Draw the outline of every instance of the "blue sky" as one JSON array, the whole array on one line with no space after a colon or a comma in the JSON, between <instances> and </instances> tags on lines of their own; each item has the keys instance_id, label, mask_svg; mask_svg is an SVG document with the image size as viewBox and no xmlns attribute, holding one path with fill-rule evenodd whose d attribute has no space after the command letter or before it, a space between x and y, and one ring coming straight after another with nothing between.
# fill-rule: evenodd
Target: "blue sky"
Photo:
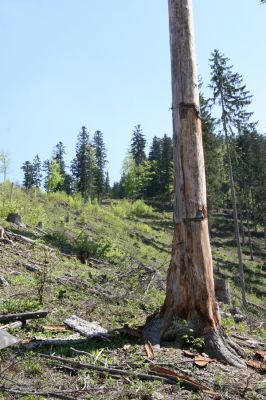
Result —
<instances>
[{"instance_id":1,"label":"blue sky","mask_svg":"<svg viewBox=\"0 0 266 400\"><path fill-rule=\"evenodd\" d=\"M0 52L1 56L0 71L0 150L9 153L11 162L9 178L17 182L22 180L21 164L26 160L32 160L38 152L42 160L49 158L55 145L61 140L66 146L68 164L74 156L77 135L82 125L86 126L91 133L98 129L104 133L109 159L108 167L112 181L119 179L122 162L129 145L133 127L140 123L149 142L153 136L171 135L172 130L170 109L171 103L170 66L167 0L0 0ZM248 88L254 96L252 107L255 119L260 121L258 127L261 134L266 132L265 100L266 84L266 54L265 49L266 27L266 6L259 5L259 0L194 0L194 12L198 71L207 87L209 80L209 60L211 51L216 48L223 52L231 61L236 71L241 73Z\"/></svg>"}]
</instances>

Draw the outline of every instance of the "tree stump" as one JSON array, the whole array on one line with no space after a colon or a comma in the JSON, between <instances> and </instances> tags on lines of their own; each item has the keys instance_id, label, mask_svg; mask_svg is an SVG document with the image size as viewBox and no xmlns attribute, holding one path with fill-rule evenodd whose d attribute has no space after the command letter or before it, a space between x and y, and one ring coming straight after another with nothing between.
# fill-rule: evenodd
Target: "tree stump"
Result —
<instances>
[{"instance_id":1,"label":"tree stump","mask_svg":"<svg viewBox=\"0 0 266 400\"><path fill-rule=\"evenodd\" d=\"M228 281L224 279L215 279L215 296L218 302L222 302L222 303L231 305L231 296L230 287Z\"/></svg>"},{"instance_id":2,"label":"tree stump","mask_svg":"<svg viewBox=\"0 0 266 400\"><path fill-rule=\"evenodd\" d=\"M25 227L25 225L22 220L21 216L17 213L9 213L6 220L11 223L13 223L19 226L20 227Z\"/></svg>"}]
</instances>

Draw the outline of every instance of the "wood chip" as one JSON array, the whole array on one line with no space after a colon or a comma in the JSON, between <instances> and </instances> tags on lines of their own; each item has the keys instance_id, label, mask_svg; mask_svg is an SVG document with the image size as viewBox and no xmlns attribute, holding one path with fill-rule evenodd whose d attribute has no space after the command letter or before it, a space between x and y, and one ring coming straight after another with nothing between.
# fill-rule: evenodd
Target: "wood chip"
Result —
<instances>
[{"instance_id":1,"label":"wood chip","mask_svg":"<svg viewBox=\"0 0 266 400\"><path fill-rule=\"evenodd\" d=\"M217 393L213 392L210 388L193 379L186 375L178 373L176 371L166 368L159 366L151 366L151 369L150 367L151 372L161 376L171 378L175 378L186 386L194 390L199 390L207 394L216 398L219 398L217 397Z\"/></svg>"},{"instance_id":2,"label":"wood chip","mask_svg":"<svg viewBox=\"0 0 266 400\"><path fill-rule=\"evenodd\" d=\"M149 341L144 345L148 359L153 360L155 358L153 348L150 342Z\"/></svg>"},{"instance_id":3,"label":"wood chip","mask_svg":"<svg viewBox=\"0 0 266 400\"><path fill-rule=\"evenodd\" d=\"M42 330L45 332L51 332L55 333L66 332L70 330L70 328L69 327L65 325L60 325L60 324L58 325L48 325L42 326Z\"/></svg>"},{"instance_id":4,"label":"wood chip","mask_svg":"<svg viewBox=\"0 0 266 400\"><path fill-rule=\"evenodd\" d=\"M257 350L255 354L256 354L256 356L264 361L266 361L266 351L261 350Z\"/></svg>"},{"instance_id":5,"label":"wood chip","mask_svg":"<svg viewBox=\"0 0 266 400\"><path fill-rule=\"evenodd\" d=\"M193 358L198 354L185 350L181 353L184 355L188 357L191 357Z\"/></svg>"},{"instance_id":6,"label":"wood chip","mask_svg":"<svg viewBox=\"0 0 266 400\"><path fill-rule=\"evenodd\" d=\"M212 360L209 358L208 358L198 355L199 356L195 356L194 363L197 366L202 368L207 366Z\"/></svg>"},{"instance_id":7,"label":"wood chip","mask_svg":"<svg viewBox=\"0 0 266 400\"><path fill-rule=\"evenodd\" d=\"M246 361L247 366L248 366L257 370L265 373L266 371L266 363L264 362L262 362L254 360L248 360L250 361Z\"/></svg>"}]
</instances>

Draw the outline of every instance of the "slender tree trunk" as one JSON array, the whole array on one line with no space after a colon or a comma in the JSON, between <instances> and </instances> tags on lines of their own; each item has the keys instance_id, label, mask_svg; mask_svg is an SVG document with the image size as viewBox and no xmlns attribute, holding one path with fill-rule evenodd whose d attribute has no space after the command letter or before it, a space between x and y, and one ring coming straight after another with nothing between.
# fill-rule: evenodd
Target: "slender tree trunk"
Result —
<instances>
[{"instance_id":1,"label":"slender tree trunk","mask_svg":"<svg viewBox=\"0 0 266 400\"><path fill-rule=\"evenodd\" d=\"M253 251L253 247L251 233L250 229L249 212L249 204L248 199L247 192L245 189L245 194L246 212L247 225L248 233L248 240L250 252L250 258L253 262L254 258Z\"/></svg>"},{"instance_id":2,"label":"slender tree trunk","mask_svg":"<svg viewBox=\"0 0 266 400\"><path fill-rule=\"evenodd\" d=\"M265 246L265 250L266 248L266 218L264 221L264 234Z\"/></svg>"},{"instance_id":3,"label":"slender tree trunk","mask_svg":"<svg viewBox=\"0 0 266 400\"><path fill-rule=\"evenodd\" d=\"M241 195L238 196L239 208L239 214L240 224L241 240L241 245L244 245L245 243L245 231L243 219L242 204L243 206L241 199Z\"/></svg>"},{"instance_id":4,"label":"slender tree trunk","mask_svg":"<svg viewBox=\"0 0 266 400\"><path fill-rule=\"evenodd\" d=\"M206 348L210 355L225 360L230 363L239 366L245 366L235 351L240 349L226 337L220 326L219 317L215 298L212 259L208 229L205 172L203 152L201 122L199 112L199 98L194 43L192 4L192 0L169 0L170 36L172 69L173 125L174 161L174 185L175 189L174 212L174 233L172 247L172 257L167 278L166 300L161 310L151 321L147 322L144 332L144 339L149 340L155 345L159 345L161 339L175 319L185 319L189 321L196 332L204 337Z\"/></svg>"},{"instance_id":5,"label":"slender tree trunk","mask_svg":"<svg viewBox=\"0 0 266 400\"><path fill-rule=\"evenodd\" d=\"M234 182L233 172L229 142L227 131L227 126L223 117L223 124L225 136L226 147L228 160L229 174L231 193L232 197L233 213L234 218L235 236L237 247L238 260L239 268L240 280L242 299L242 303L245 308L247 306L246 295L244 272L243 264L242 251L240 240L239 228L238 219L238 215L236 201L235 183Z\"/></svg>"}]
</instances>

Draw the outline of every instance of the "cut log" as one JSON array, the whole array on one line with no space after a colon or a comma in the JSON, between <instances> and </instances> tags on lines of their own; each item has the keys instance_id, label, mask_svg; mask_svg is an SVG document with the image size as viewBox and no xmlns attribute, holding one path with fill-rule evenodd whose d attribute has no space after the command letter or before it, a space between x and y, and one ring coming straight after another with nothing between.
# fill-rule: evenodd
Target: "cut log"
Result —
<instances>
[{"instance_id":1,"label":"cut log","mask_svg":"<svg viewBox=\"0 0 266 400\"><path fill-rule=\"evenodd\" d=\"M231 298L230 287L228 281L224 279L215 279L215 295L218 302L222 302L222 303L231 305Z\"/></svg>"},{"instance_id":2,"label":"cut log","mask_svg":"<svg viewBox=\"0 0 266 400\"><path fill-rule=\"evenodd\" d=\"M74 315L64 320L65 324L78 332L82 335L88 338L99 337L105 337L108 335L108 331L104 328L100 326L97 322L89 322L78 317Z\"/></svg>"}]
</instances>

